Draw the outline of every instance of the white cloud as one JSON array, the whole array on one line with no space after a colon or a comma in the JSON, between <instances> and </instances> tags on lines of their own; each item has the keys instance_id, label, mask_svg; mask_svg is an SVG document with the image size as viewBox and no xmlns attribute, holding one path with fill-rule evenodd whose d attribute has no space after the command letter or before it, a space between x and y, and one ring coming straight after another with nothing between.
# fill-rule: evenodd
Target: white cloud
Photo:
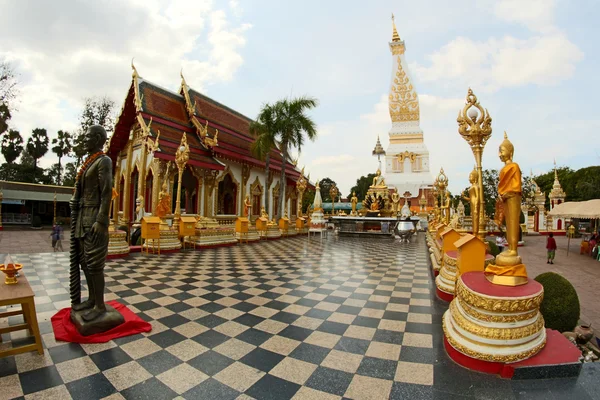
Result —
<instances>
[{"instance_id":1,"label":"white cloud","mask_svg":"<svg viewBox=\"0 0 600 400\"><path fill-rule=\"evenodd\" d=\"M573 76L576 64L583 60L584 54L567 36L554 25L555 0L533 0L524 2L520 0L501 0L493 3L493 16L503 21L517 23L526 27L531 33L529 37L523 38L507 35L478 40L460 36L452 40L426 57L429 65L411 64L419 80L438 83L447 88L455 89L470 86L484 92L495 92L503 88L516 87L532 84L543 86L554 85Z\"/></svg>"},{"instance_id":2,"label":"white cloud","mask_svg":"<svg viewBox=\"0 0 600 400\"><path fill-rule=\"evenodd\" d=\"M214 2L207 0L186 1L174 0L166 6L161 1L129 0L116 3L104 1L92 2L41 2L27 1L13 2L4 7L0 19L0 36L4 38L0 56L12 62L21 75L19 103L11 124L27 137L34 127L46 127L52 138L59 129L72 129L84 97L108 95L120 109L131 77L130 64L132 56L141 76L167 88L176 89L179 84L179 70L183 67L187 82L197 90L204 90L209 84L231 80L244 61L239 51L246 43L245 35L251 25L243 23L232 23L226 12L215 8Z\"/></svg>"},{"instance_id":3,"label":"white cloud","mask_svg":"<svg viewBox=\"0 0 600 400\"><path fill-rule=\"evenodd\" d=\"M526 1L518 0L501 0L494 3L494 13L500 19L509 22L514 22L519 23L534 31L545 31L554 30L554 9L556 5L556 0L530 0Z\"/></svg>"}]
</instances>

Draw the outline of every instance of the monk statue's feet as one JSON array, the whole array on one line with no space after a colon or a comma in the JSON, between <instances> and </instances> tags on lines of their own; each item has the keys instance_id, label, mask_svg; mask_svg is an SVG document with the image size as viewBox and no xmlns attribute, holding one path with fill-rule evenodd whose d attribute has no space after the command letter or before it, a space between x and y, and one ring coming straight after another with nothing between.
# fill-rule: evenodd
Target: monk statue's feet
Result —
<instances>
[{"instance_id":1,"label":"monk statue's feet","mask_svg":"<svg viewBox=\"0 0 600 400\"><path fill-rule=\"evenodd\" d=\"M89 309L93 307L95 305L94 304L93 300L89 299L79 304L72 305L72 310L75 311L79 311Z\"/></svg>"},{"instance_id":2,"label":"monk statue's feet","mask_svg":"<svg viewBox=\"0 0 600 400\"><path fill-rule=\"evenodd\" d=\"M82 315L82 319L85 321L91 321L97 318L103 314L106 313L106 309L104 306L100 308L99 307L95 307L88 311Z\"/></svg>"}]
</instances>

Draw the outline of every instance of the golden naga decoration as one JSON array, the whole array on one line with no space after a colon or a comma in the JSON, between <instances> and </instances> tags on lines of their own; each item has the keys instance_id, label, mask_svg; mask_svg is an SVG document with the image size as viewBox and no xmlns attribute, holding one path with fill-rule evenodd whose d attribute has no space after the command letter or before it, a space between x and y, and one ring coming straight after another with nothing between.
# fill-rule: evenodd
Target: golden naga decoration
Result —
<instances>
[{"instance_id":1,"label":"golden naga decoration","mask_svg":"<svg viewBox=\"0 0 600 400\"><path fill-rule=\"evenodd\" d=\"M131 65L134 90L134 102L136 109L138 112L142 111L142 105L143 95L140 95L139 90L139 75L135 66L133 62L134 58L132 58Z\"/></svg>"},{"instance_id":2,"label":"golden naga decoration","mask_svg":"<svg viewBox=\"0 0 600 400\"><path fill-rule=\"evenodd\" d=\"M213 138L210 138L207 134L204 138L204 144L208 147L214 147L218 145L218 133L219 133L218 129L215 129L215 134ZM208 126L208 122L207 120L207 124Z\"/></svg>"},{"instance_id":3,"label":"golden naga decoration","mask_svg":"<svg viewBox=\"0 0 600 400\"><path fill-rule=\"evenodd\" d=\"M176 152L175 159L176 164L180 168L186 164L189 159L189 155L190 149L187 141L187 137L185 132L184 132L179 146Z\"/></svg>"},{"instance_id":4,"label":"golden naga decoration","mask_svg":"<svg viewBox=\"0 0 600 400\"><path fill-rule=\"evenodd\" d=\"M506 222L506 239L508 243L508 249L499 254L496 258L495 265L491 265L487 267L485 273L488 280L492 283L509 286L515 286L527 283L528 280L526 268L518 254L518 243L520 231L521 200L522 198L522 182L521 171L519 165L513 162L514 146L508 139L505 131L503 141L499 147L499 159L506 164L499 173L498 193L502 202L503 215Z\"/></svg>"},{"instance_id":5,"label":"golden naga decoration","mask_svg":"<svg viewBox=\"0 0 600 400\"><path fill-rule=\"evenodd\" d=\"M419 103L417 94L412 85L408 76L402 67L401 59L399 56L397 59L398 66L389 96L389 108L390 116L393 122L414 121L418 121L420 117Z\"/></svg>"},{"instance_id":6,"label":"golden naga decoration","mask_svg":"<svg viewBox=\"0 0 600 400\"><path fill-rule=\"evenodd\" d=\"M466 99L466 103L462 110L458 114L457 120L459 133L467 142L471 148L475 158L478 177L478 183L480 198L479 200L478 227L473 226L473 233L477 232L477 236L484 242L487 231L485 223L484 214L483 184L482 173L482 156L485 145L492 133L491 118L488 111L481 106L472 91L469 87Z\"/></svg>"}]
</instances>

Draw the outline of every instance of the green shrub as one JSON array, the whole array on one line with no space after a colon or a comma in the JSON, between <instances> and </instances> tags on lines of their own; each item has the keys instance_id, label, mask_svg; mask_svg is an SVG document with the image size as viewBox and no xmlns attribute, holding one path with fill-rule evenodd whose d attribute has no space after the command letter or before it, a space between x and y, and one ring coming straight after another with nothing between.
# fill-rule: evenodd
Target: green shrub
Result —
<instances>
[{"instance_id":1,"label":"green shrub","mask_svg":"<svg viewBox=\"0 0 600 400\"><path fill-rule=\"evenodd\" d=\"M487 241L490 252L490 254L496 257L500 252L499 248L494 241Z\"/></svg>"},{"instance_id":2,"label":"green shrub","mask_svg":"<svg viewBox=\"0 0 600 400\"><path fill-rule=\"evenodd\" d=\"M580 305L577 293L575 289L569 281L559 274L551 272L547 272L537 276L535 280L544 286L544 297L540 309L545 321L546 328L554 329L560 332L571 331L575 328L578 323L580 315Z\"/></svg>"}]
</instances>

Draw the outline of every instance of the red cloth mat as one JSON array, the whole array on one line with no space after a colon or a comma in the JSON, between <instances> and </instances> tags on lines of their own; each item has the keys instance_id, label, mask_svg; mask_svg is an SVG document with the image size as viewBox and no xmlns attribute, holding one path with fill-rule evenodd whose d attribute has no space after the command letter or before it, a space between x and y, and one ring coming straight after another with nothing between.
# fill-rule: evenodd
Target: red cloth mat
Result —
<instances>
[{"instance_id":1,"label":"red cloth mat","mask_svg":"<svg viewBox=\"0 0 600 400\"><path fill-rule=\"evenodd\" d=\"M75 326L70 319L70 314L71 308L65 308L57 312L51 319L56 341L57 340L78 343L104 343L117 338L151 331L152 327L149 323L143 320L125 306L113 300L106 303L123 315L126 322L106 332L87 336L80 335Z\"/></svg>"}]
</instances>

